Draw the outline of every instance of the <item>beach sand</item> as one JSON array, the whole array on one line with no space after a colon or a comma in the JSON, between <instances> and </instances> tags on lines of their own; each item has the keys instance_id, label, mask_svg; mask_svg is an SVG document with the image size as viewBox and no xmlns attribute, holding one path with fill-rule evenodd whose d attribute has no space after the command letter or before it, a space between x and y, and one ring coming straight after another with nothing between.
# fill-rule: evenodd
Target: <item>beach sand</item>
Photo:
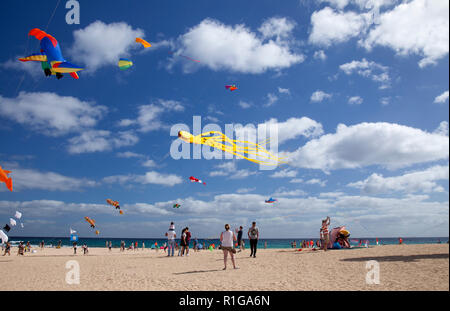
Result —
<instances>
[{"instance_id":1,"label":"beach sand","mask_svg":"<svg viewBox=\"0 0 450 311\"><path fill-rule=\"evenodd\" d=\"M191 251L189 257L166 257L164 252L147 249L143 250L121 252L116 248L110 252L104 248L89 248L89 255L83 255L80 246L76 256L71 248L37 250L37 253L28 253L24 256L17 256L17 248L12 248L11 256L0 256L0 290L140 290L164 291L179 290L274 290L278 291L307 290L380 290L384 291L389 290L449 290L449 244L428 244L426 245L395 245L377 246L366 249L334 250L326 252L305 250L300 252L290 249L259 249L256 258L249 258L249 249L237 254L237 264L240 269L234 270L229 260L228 270L223 271L223 255L221 250L195 252ZM66 284L66 261L77 260L80 268L80 284ZM380 284L366 284L366 263L370 260L376 260L379 264L379 276Z\"/></svg>"}]
</instances>

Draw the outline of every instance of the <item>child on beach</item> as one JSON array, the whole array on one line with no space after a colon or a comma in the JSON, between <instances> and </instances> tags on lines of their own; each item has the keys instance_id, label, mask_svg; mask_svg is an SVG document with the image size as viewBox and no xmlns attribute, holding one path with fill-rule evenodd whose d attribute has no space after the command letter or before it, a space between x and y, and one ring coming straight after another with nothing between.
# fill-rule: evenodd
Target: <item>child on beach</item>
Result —
<instances>
[{"instance_id":1,"label":"child on beach","mask_svg":"<svg viewBox=\"0 0 450 311\"><path fill-rule=\"evenodd\" d=\"M20 242L18 247L18 251L17 255L22 255L23 257L24 253L24 246L22 242Z\"/></svg>"},{"instance_id":2,"label":"child on beach","mask_svg":"<svg viewBox=\"0 0 450 311\"><path fill-rule=\"evenodd\" d=\"M330 224L330 218L328 215L327 218L324 220L322 220L322 226L320 230L320 235L322 242L322 247L324 251L327 251L327 249L329 241L329 231L328 227Z\"/></svg>"},{"instance_id":3,"label":"child on beach","mask_svg":"<svg viewBox=\"0 0 450 311\"><path fill-rule=\"evenodd\" d=\"M76 241L74 242L73 243L74 255L76 255L77 247L77 242Z\"/></svg>"},{"instance_id":4,"label":"child on beach","mask_svg":"<svg viewBox=\"0 0 450 311\"><path fill-rule=\"evenodd\" d=\"M8 242L7 241L3 256L5 256L7 253L9 257L11 254L10 255L11 244Z\"/></svg>"},{"instance_id":5,"label":"child on beach","mask_svg":"<svg viewBox=\"0 0 450 311\"><path fill-rule=\"evenodd\" d=\"M83 247L83 253L84 255L88 254L88 248L86 244L84 244Z\"/></svg>"}]
</instances>

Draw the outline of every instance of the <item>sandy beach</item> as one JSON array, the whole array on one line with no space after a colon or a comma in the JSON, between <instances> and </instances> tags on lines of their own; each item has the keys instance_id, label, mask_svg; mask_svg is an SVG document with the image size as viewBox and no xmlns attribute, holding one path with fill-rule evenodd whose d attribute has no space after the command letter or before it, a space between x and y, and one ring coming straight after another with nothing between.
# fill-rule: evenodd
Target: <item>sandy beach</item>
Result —
<instances>
[{"instance_id":1,"label":"sandy beach","mask_svg":"<svg viewBox=\"0 0 450 311\"><path fill-rule=\"evenodd\" d=\"M305 250L300 252L290 249L258 249L257 258L249 258L249 249L237 254L237 270L232 269L231 261L227 270L223 272L223 255L221 250L193 252L187 257L167 257L163 251L143 250L121 252L116 248L110 252L104 248L90 248L88 255L83 255L80 247L76 256L71 248L54 249L49 248L17 257L17 249L13 248L10 256L0 256L0 265L2 275L0 282L0 290L6 291L25 290L116 290L161 291L184 290L247 290L263 291L268 290L284 291L311 290L376 290L424 290L428 291L449 290L449 244L426 244L424 245L396 245L378 246L366 249L334 250L326 252ZM77 260L80 268L80 284L66 284L67 262L71 260ZM367 264L368 260L376 260L379 264L379 276L380 284L366 284Z\"/></svg>"}]
</instances>

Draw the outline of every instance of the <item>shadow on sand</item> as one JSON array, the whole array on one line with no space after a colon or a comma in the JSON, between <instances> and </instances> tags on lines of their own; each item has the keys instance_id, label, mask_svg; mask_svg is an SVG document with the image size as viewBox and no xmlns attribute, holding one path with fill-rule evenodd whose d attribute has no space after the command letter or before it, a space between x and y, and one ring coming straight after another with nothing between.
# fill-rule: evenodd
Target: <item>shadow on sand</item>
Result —
<instances>
[{"instance_id":1,"label":"shadow on sand","mask_svg":"<svg viewBox=\"0 0 450 311\"><path fill-rule=\"evenodd\" d=\"M216 269L212 270L199 270L183 272L177 273L172 273L175 275L192 274L197 273L217 272L222 271L224 270L221 269Z\"/></svg>"},{"instance_id":2,"label":"shadow on sand","mask_svg":"<svg viewBox=\"0 0 450 311\"><path fill-rule=\"evenodd\" d=\"M407 262L413 262L418 260L427 259L447 259L449 258L449 254L425 254L423 255L417 255L399 256L401 255L393 256L389 256L371 257L367 257L349 258L341 259L341 261L356 262L360 262L372 260L388 262L400 261Z\"/></svg>"}]
</instances>

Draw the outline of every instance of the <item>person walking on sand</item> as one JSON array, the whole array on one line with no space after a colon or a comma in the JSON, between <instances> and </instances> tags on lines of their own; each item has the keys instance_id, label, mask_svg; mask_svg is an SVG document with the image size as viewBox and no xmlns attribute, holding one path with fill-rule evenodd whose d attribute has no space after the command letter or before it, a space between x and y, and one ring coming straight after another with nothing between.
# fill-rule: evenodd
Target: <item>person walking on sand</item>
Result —
<instances>
[{"instance_id":1,"label":"person walking on sand","mask_svg":"<svg viewBox=\"0 0 450 311\"><path fill-rule=\"evenodd\" d=\"M77 249L77 243L75 240L73 243L74 255L76 255Z\"/></svg>"},{"instance_id":2,"label":"person walking on sand","mask_svg":"<svg viewBox=\"0 0 450 311\"><path fill-rule=\"evenodd\" d=\"M239 250L238 252L241 252L243 249L242 245L243 243L242 237L243 235L243 227L241 226L240 225L239 230L237 233L237 243Z\"/></svg>"},{"instance_id":3,"label":"person walking on sand","mask_svg":"<svg viewBox=\"0 0 450 311\"><path fill-rule=\"evenodd\" d=\"M7 253L9 257L11 255L10 250L11 250L11 246L10 242L6 242L6 244L3 256L5 256Z\"/></svg>"},{"instance_id":4,"label":"person walking on sand","mask_svg":"<svg viewBox=\"0 0 450 311\"><path fill-rule=\"evenodd\" d=\"M183 257L186 247L186 228L184 228L181 233L180 247L178 255L179 256Z\"/></svg>"},{"instance_id":5,"label":"person walking on sand","mask_svg":"<svg viewBox=\"0 0 450 311\"><path fill-rule=\"evenodd\" d=\"M237 239L234 233L230 228L229 224L225 224L225 231L221 233L220 239L221 243L221 249L223 250L224 256L224 266L223 270L226 270L227 266L227 261L228 253L230 254L232 263L234 269L239 269L236 267L234 255L236 251L233 247L233 242L237 240Z\"/></svg>"},{"instance_id":6,"label":"person walking on sand","mask_svg":"<svg viewBox=\"0 0 450 311\"><path fill-rule=\"evenodd\" d=\"M187 230L185 231L186 237L186 256L189 256L189 249L191 237L191 234L188 227L184 228Z\"/></svg>"},{"instance_id":7,"label":"person walking on sand","mask_svg":"<svg viewBox=\"0 0 450 311\"><path fill-rule=\"evenodd\" d=\"M176 236L174 223L172 221L169 228L169 229L165 234L168 240L167 242L168 246L168 257L171 256L173 257L174 256L175 246L175 240Z\"/></svg>"},{"instance_id":8,"label":"person walking on sand","mask_svg":"<svg viewBox=\"0 0 450 311\"><path fill-rule=\"evenodd\" d=\"M330 224L330 218L328 215L327 218L324 220L322 220L322 226L320 230L320 237L322 241L322 247L324 251L327 251L329 240L329 231L328 227Z\"/></svg>"},{"instance_id":9,"label":"person walking on sand","mask_svg":"<svg viewBox=\"0 0 450 311\"><path fill-rule=\"evenodd\" d=\"M257 227L256 226L256 222L252 222L252 227L249 228L248 232L248 236L250 240L250 244L251 252L250 257L252 257L256 258L257 245L259 237L259 231Z\"/></svg>"},{"instance_id":10,"label":"person walking on sand","mask_svg":"<svg viewBox=\"0 0 450 311\"><path fill-rule=\"evenodd\" d=\"M109 241L108 247L110 252L112 249L112 241Z\"/></svg>"}]
</instances>

